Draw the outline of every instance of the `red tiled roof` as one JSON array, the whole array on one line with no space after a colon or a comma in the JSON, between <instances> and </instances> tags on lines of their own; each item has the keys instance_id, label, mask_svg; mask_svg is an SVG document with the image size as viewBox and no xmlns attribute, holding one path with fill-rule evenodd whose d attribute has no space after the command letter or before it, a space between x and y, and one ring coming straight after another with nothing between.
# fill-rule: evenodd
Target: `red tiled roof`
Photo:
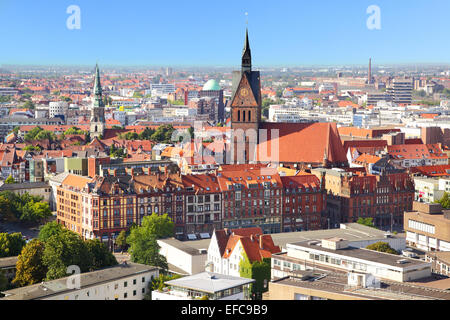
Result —
<instances>
[{"instance_id":1,"label":"red tiled roof","mask_svg":"<svg viewBox=\"0 0 450 320\"><path fill-rule=\"evenodd\" d=\"M426 176L433 177L446 176L450 176L450 165L435 165L433 166L422 166L414 167L410 168L412 173L419 173Z\"/></svg>"},{"instance_id":2,"label":"red tiled roof","mask_svg":"<svg viewBox=\"0 0 450 320\"><path fill-rule=\"evenodd\" d=\"M278 140L278 148L279 146L278 158L279 162L286 163L312 163L319 164L323 163L325 154L328 161L332 163L346 163L347 161L345 152L335 123L272 123L266 122L261 124L261 129L267 129L267 141L260 141L258 145L258 160L264 162L270 162L277 158L272 153L271 146L273 140ZM279 130L279 135L278 139L273 138L272 130ZM259 155L260 150L266 150L267 154Z\"/></svg>"},{"instance_id":3,"label":"red tiled roof","mask_svg":"<svg viewBox=\"0 0 450 320\"><path fill-rule=\"evenodd\" d=\"M421 159L425 158L432 159L444 159L448 157L442 150L439 144L404 144L402 145L396 145L388 146L388 153L393 157L397 159Z\"/></svg>"},{"instance_id":4,"label":"red tiled roof","mask_svg":"<svg viewBox=\"0 0 450 320\"><path fill-rule=\"evenodd\" d=\"M221 243L219 247L223 246L223 253L221 252L223 258L229 258L237 244L240 242L250 262L260 261L264 258L270 258L273 253L277 253L281 251L280 247L274 245L271 235L264 235L261 229L261 228L255 227L251 228L234 229L227 231L221 232L219 237L217 237L219 231L216 231L216 237L221 239ZM223 245L227 236L228 238L224 247ZM232 234L228 234L229 231Z\"/></svg>"},{"instance_id":5,"label":"red tiled roof","mask_svg":"<svg viewBox=\"0 0 450 320\"><path fill-rule=\"evenodd\" d=\"M349 148L355 148L361 153L374 153L375 151L379 151L384 150L387 145L387 141L385 140L349 140L343 142L344 151L347 153ZM373 152L369 152L369 150L371 151Z\"/></svg>"}]
</instances>

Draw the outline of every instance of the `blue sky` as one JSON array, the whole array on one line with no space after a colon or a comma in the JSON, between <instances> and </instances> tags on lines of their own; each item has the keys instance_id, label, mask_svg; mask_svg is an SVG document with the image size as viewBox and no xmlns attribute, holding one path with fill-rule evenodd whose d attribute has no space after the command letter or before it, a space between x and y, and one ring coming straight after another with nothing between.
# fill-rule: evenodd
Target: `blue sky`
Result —
<instances>
[{"instance_id":1,"label":"blue sky","mask_svg":"<svg viewBox=\"0 0 450 320\"><path fill-rule=\"evenodd\" d=\"M319 1L301 0L229 0L225 1L189 0L134 0L121 1L113 0L0 0L0 37L2 44L0 52L0 64L93 65L96 61L104 65L162 65L235 66L239 65L244 40L247 11L250 41L254 66L284 66L366 64L371 56L374 64L419 63L450 63L450 18L450 0L323 0ZM369 5L378 5L381 11L381 30L369 30L365 24L369 16L365 11ZM79 5L81 12L81 30L69 30L65 24L70 15L65 12L69 5Z\"/></svg>"}]
</instances>

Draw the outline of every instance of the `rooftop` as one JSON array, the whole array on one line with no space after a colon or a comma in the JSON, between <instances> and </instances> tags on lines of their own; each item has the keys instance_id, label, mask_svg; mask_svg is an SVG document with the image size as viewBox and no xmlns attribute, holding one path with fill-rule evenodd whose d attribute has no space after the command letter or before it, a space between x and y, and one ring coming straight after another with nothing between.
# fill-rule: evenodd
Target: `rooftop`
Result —
<instances>
[{"instance_id":1,"label":"rooftop","mask_svg":"<svg viewBox=\"0 0 450 320\"><path fill-rule=\"evenodd\" d=\"M385 253L372 250L352 247L348 247L336 250L330 249L320 246L316 244L310 244L310 241L305 241L289 244L288 246L295 249L299 247L305 249L314 250L318 250L324 252L331 253L342 256L361 260L365 261L369 261L373 263L387 265L393 267L397 269L408 269L420 266L430 265L430 263L425 262L421 260L413 259L398 255ZM398 263L399 260L403 260L404 263Z\"/></svg>"},{"instance_id":2,"label":"rooftop","mask_svg":"<svg viewBox=\"0 0 450 320\"><path fill-rule=\"evenodd\" d=\"M136 275L159 269L156 267L133 263L128 263L126 264L121 264L111 267L91 272L81 274L80 279L81 289L116 280L134 275ZM80 289L71 289L67 287L67 281L69 277L65 277L56 280L9 290L3 292L6 296L0 300L37 300L49 297L79 290Z\"/></svg>"},{"instance_id":3,"label":"rooftop","mask_svg":"<svg viewBox=\"0 0 450 320\"><path fill-rule=\"evenodd\" d=\"M304 288L318 290L326 292L335 293L348 296L349 299L374 300L450 300L450 291L444 290L437 288L433 288L419 284L405 283L390 281L382 281L380 289L356 287L352 287L348 285L347 272L327 272L319 274L319 276L303 280L300 278L293 276L282 278L272 282L284 285Z\"/></svg>"},{"instance_id":4,"label":"rooftop","mask_svg":"<svg viewBox=\"0 0 450 320\"><path fill-rule=\"evenodd\" d=\"M184 252L190 255L194 256L198 255L202 255L199 250L203 248L201 248L197 249L189 245L193 242L183 242L178 240L174 238L170 238L168 239L161 239L157 241L159 242L163 242Z\"/></svg>"},{"instance_id":5,"label":"rooftop","mask_svg":"<svg viewBox=\"0 0 450 320\"><path fill-rule=\"evenodd\" d=\"M3 268L15 267L18 260L18 256L12 256L14 257L10 257L0 258L0 269Z\"/></svg>"},{"instance_id":6,"label":"rooftop","mask_svg":"<svg viewBox=\"0 0 450 320\"><path fill-rule=\"evenodd\" d=\"M228 289L237 287L243 285L252 283L256 280L238 277L209 272L203 272L190 276L184 277L166 282L167 285L205 292L214 293Z\"/></svg>"},{"instance_id":7,"label":"rooftop","mask_svg":"<svg viewBox=\"0 0 450 320\"><path fill-rule=\"evenodd\" d=\"M276 246L284 247L288 243L310 240L326 239L335 237L339 238L343 238L349 241L356 241L373 240L384 239L386 232L378 229L369 227L356 223L349 223L345 224L341 224L341 229L329 229L309 231L275 233L271 234L273 241ZM201 239L203 240L188 241L189 246L198 249L207 248L209 247L210 239ZM394 238L405 238L404 234L396 234L398 235L391 234L390 236Z\"/></svg>"},{"instance_id":8,"label":"rooftop","mask_svg":"<svg viewBox=\"0 0 450 320\"><path fill-rule=\"evenodd\" d=\"M48 182L24 182L20 183L14 183L8 184L6 183L0 186L0 191L11 190L31 189L42 188L48 188L49 186Z\"/></svg>"}]
</instances>

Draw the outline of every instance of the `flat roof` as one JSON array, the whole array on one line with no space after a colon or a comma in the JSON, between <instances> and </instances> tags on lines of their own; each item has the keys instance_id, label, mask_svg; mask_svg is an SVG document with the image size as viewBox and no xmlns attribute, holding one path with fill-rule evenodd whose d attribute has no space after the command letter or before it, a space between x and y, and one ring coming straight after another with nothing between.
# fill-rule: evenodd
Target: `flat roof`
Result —
<instances>
[{"instance_id":1,"label":"flat roof","mask_svg":"<svg viewBox=\"0 0 450 320\"><path fill-rule=\"evenodd\" d=\"M317 250L356 259L364 260L376 263L383 264L402 269L408 269L413 266L430 265L432 264L417 259L409 258L399 255L391 254L362 248L348 247L336 250L325 248L321 246L307 243L309 241L303 241L305 242L300 242L289 244L290 247L300 247L304 249L308 249ZM396 262L403 259L407 263L400 264Z\"/></svg>"},{"instance_id":2,"label":"flat roof","mask_svg":"<svg viewBox=\"0 0 450 320\"><path fill-rule=\"evenodd\" d=\"M14 183L8 184L6 183L0 186L0 191L11 190L31 189L42 188L48 188L49 186L48 182L25 182L21 183Z\"/></svg>"},{"instance_id":3,"label":"flat roof","mask_svg":"<svg viewBox=\"0 0 450 320\"><path fill-rule=\"evenodd\" d=\"M166 284L176 287L180 287L193 290L211 293L216 293L228 289L255 282L255 280L246 278L237 277L204 271L206 272L195 274L191 276L188 276L173 280L167 281Z\"/></svg>"},{"instance_id":4,"label":"flat roof","mask_svg":"<svg viewBox=\"0 0 450 320\"><path fill-rule=\"evenodd\" d=\"M433 258L437 258L440 261L445 263L450 264L450 251L437 251L429 252L431 251L427 252L426 251L426 255Z\"/></svg>"},{"instance_id":5,"label":"flat roof","mask_svg":"<svg viewBox=\"0 0 450 320\"><path fill-rule=\"evenodd\" d=\"M341 238L350 241L360 241L384 239L386 232L381 230L356 223L348 223L342 225L346 228L336 229L330 229L306 231L275 233L271 234L273 241L276 246L285 247L287 243L291 243L309 240L317 240L333 238ZM201 239L203 240L186 241L182 242L192 247L198 249L208 248L211 240L209 239ZM405 239L404 234L390 234L391 238Z\"/></svg>"},{"instance_id":6,"label":"flat roof","mask_svg":"<svg viewBox=\"0 0 450 320\"><path fill-rule=\"evenodd\" d=\"M364 288L358 287L350 287L348 284L347 272L325 272L313 278L304 280L294 276L285 277L271 282L291 286L298 287L345 295L350 297L368 300L450 300L450 291L425 286L414 283L405 283L390 281L381 281L381 285L379 289Z\"/></svg>"},{"instance_id":7,"label":"flat roof","mask_svg":"<svg viewBox=\"0 0 450 320\"><path fill-rule=\"evenodd\" d=\"M156 241L165 243L186 253L193 256L198 255L202 255L202 253L200 253L199 249L203 249L201 248L197 249L189 245L190 242L183 242L178 240L174 238L169 238L167 239L159 239ZM207 249L207 248L208 247L204 248Z\"/></svg>"},{"instance_id":8,"label":"flat roof","mask_svg":"<svg viewBox=\"0 0 450 320\"><path fill-rule=\"evenodd\" d=\"M18 256L14 256L12 257L8 257L0 258L0 268L4 268L15 267L18 260Z\"/></svg>"},{"instance_id":9,"label":"flat roof","mask_svg":"<svg viewBox=\"0 0 450 320\"><path fill-rule=\"evenodd\" d=\"M134 275L138 275L150 271L159 270L159 268L135 263L126 263L91 272L84 273L80 274L80 281L81 289L124 278ZM65 277L59 279L14 289L3 292L6 296L0 300L26 300L43 299L51 296L74 292L80 289L73 289L67 288L67 279L70 277Z\"/></svg>"}]
</instances>

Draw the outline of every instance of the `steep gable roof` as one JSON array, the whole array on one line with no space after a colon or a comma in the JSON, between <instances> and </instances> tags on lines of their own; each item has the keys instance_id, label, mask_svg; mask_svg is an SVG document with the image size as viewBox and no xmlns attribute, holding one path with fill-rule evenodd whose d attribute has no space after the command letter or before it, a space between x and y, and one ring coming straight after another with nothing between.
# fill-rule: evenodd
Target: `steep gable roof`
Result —
<instances>
[{"instance_id":1,"label":"steep gable roof","mask_svg":"<svg viewBox=\"0 0 450 320\"><path fill-rule=\"evenodd\" d=\"M261 124L260 129L267 129L267 141L259 141L257 148L257 153L258 161L265 162L269 162L275 159L271 149L273 143L278 142L279 151L278 156L279 162L286 163L323 163L325 154L328 161L332 163L346 163L347 160L337 128L335 123L271 123L267 122ZM273 137L273 130L278 130L279 135L278 138ZM266 150L266 154L260 154L261 150Z\"/></svg>"}]
</instances>

